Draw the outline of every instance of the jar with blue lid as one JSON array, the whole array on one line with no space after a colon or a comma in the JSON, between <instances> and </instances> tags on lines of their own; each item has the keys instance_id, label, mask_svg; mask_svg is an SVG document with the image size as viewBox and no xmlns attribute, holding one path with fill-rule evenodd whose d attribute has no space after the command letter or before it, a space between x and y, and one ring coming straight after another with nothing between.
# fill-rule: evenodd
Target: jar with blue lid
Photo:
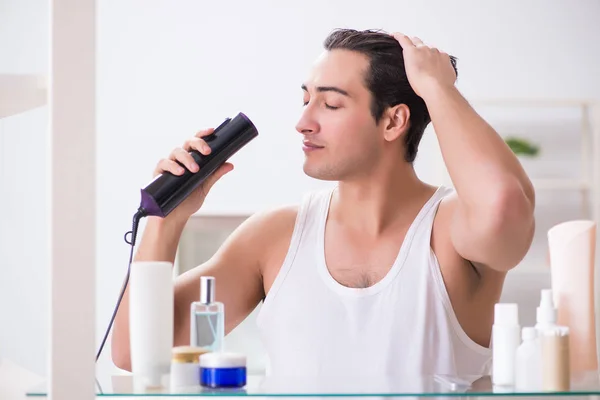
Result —
<instances>
[{"instance_id":1,"label":"jar with blue lid","mask_svg":"<svg viewBox=\"0 0 600 400\"><path fill-rule=\"evenodd\" d=\"M202 386L213 388L237 388L245 386L247 377L246 362L246 358L243 354L224 352L211 352L203 354L199 357L200 371L200 382Z\"/></svg>"}]
</instances>

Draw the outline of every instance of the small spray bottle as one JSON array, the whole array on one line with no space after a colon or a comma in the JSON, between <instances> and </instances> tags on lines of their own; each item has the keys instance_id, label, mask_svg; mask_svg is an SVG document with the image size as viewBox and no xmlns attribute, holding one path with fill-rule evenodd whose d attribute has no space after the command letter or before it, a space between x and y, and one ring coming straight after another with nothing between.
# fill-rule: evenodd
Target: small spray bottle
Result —
<instances>
[{"instance_id":1,"label":"small spray bottle","mask_svg":"<svg viewBox=\"0 0 600 400\"><path fill-rule=\"evenodd\" d=\"M201 284L200 293L200 301L192 303L191 307L190 334L190 345L194 347L199 347L211 352L219 352L223 350L224 332L224 304L220 302L215 301L215 277L202 276L200 280Z\"/></svg>"},{"instance_id":2,"label":"small spray bottle","mask_svg":"<svg viewBox=\"0 0 600 400\"><path fill-rule=\"evenodd\" d=\"M538 332L538 336L541 336L544 330L556 327L557 315L557 311L554 305L553 300L553 293L551 289L543 289L541 292L540 304L537 308L536 319L536 323L535 327Z\"/></svg>"}]
</instances>

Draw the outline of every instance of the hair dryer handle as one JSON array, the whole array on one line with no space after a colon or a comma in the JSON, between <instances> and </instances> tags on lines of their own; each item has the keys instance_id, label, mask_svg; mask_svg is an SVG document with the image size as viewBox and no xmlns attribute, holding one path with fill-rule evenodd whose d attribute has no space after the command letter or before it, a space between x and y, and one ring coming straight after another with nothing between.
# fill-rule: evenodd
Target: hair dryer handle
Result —
<instances>
[{"instance_id":1,"label":"hair dryer handle","mask_svg":"<svg viewBox=\"0 0 600 400\"><path fill-rule=\"evenodd\" d=\"M169 172L165 172L158 176L147 186L141 192L141 207L147 215L165 217L186 198L213 173L241 148L258 135L258 131L252 122L244 114L240 113L232 119L228 118L209 135L203 138L211 148L211 154L203 155L195 150L189 152L199 167L199 171L194 173L184 167L185 172L181 175L175 175Z\"/></svg>"}]
</instances>

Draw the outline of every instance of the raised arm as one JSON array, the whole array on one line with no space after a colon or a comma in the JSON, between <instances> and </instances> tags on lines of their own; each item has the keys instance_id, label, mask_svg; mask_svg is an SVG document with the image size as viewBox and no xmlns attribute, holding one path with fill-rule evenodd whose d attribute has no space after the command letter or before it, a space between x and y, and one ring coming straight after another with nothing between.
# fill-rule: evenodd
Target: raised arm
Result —
<instances>
[{"instance_id":1,"label":"raised arm","mask_svg":"<svg viewBox=\"0 0 600 400\"><path fill-rule=\"evenodd\" d=\"M444 160L457 193L453 206L454 210L450 233L451 239L458 254L478 266L485 266L504 273L518 264L530 247L534 231L534 213L535 199L533 186L513 153L494 129L476 113L455 87L456 75L447 54L426 46L417 38L411 39L401 34L393 34L403 48L407 75L413 89L426 102L438 140Z\"/></svg>"},{"instance_id":2,"label":"raised arm","mask_svg":"<svg viewBox=\"0 0 600 400\"><path fill-rule=\"evenodd\" d=\"M179 345L189 343L189 308L191 302L199 298L199 276L203 274L216 276L216 285L217 299L227 304L226 325L231 327L244 318L257 304L263 296L258 255L259 246L253 245L252 240L256 236L254 231L261 231L260 222L265 219L259 216L247 220L208 262L192 271L179 277L175 283L174 344ZM224 175L234 167L227 162L208 178L204 183L165 218L150 217L144 231L134 261L174 261L181 234L190 216L199 210L212 186ZM181 147L173 150L168 158L160 161L154 172L155 176L166 171L179 175L184 172L182 165L192 172L198 171L198 166L188 152L191 148L208 155L211 150L202 138L212 133L214 129L208 129L200 132ZM130 370L129 316L129 290L127 287L115 319L112 341L112 360L119 368Z\"/></svg>"},{"instance_id":3,"label":"raised arm","mask_svg":"<svg viewBox=\"0 0 600 400\"><path fill-rule=\"evenodd\" d=\"M188 345L190 337L190 304L199 299L200 276L214 276L216 281L216 300L225 304L225 333L229 332L247 317L264 297L261 268L262 260L269 254L268 243L273 242L272 236L277 233L272 227L279 225L275 220L279 218L281 211L276 210L271 212L257 214L251 217L238 227L209 261L179 276L175 281L174 338L174 346ZM153 220L148 222L136 260L162 260L173 261L175 253L175 249L183 228L181 225L167 224L161 220ZM115 322L112 344L112 353L113 361L119 368L130 370L129 320L128 305L128 296L126 292Z\"/></svg>"}]
</instances>

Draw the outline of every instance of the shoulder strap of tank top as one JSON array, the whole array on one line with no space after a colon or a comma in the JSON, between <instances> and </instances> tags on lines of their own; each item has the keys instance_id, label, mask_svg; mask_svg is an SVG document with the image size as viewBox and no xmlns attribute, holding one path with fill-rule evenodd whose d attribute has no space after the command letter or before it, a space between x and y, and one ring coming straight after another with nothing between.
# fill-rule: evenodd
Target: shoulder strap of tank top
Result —
<instances>
[{"instance_id":1,"label":"shoulder strap of tank top","mask_svg":"<svg viewBox=\"0 0 600 400\"><path fill-rule=\"evenodd\" d=\"M445 186L440 186L436 191L432 197L428 202L424 211L423 219L421 223L422 229L421 233L427 236L429 241L432 231L434 222L440 203L448 196L454 192L453 188Z\"/></svg>"},{"instance_id":2,"label":"shoulder strap of tank top","mask_svg":"<svg viewBox=\"0 0 600 400\"><path fill-rule=\"evenodd\" d=\"M455 189L451 187L441 185L438 189L435 195L434 203L432 209L436 212L439 205L444 199L445 198L454 193Z\"/></svg>"}]
</instances>

